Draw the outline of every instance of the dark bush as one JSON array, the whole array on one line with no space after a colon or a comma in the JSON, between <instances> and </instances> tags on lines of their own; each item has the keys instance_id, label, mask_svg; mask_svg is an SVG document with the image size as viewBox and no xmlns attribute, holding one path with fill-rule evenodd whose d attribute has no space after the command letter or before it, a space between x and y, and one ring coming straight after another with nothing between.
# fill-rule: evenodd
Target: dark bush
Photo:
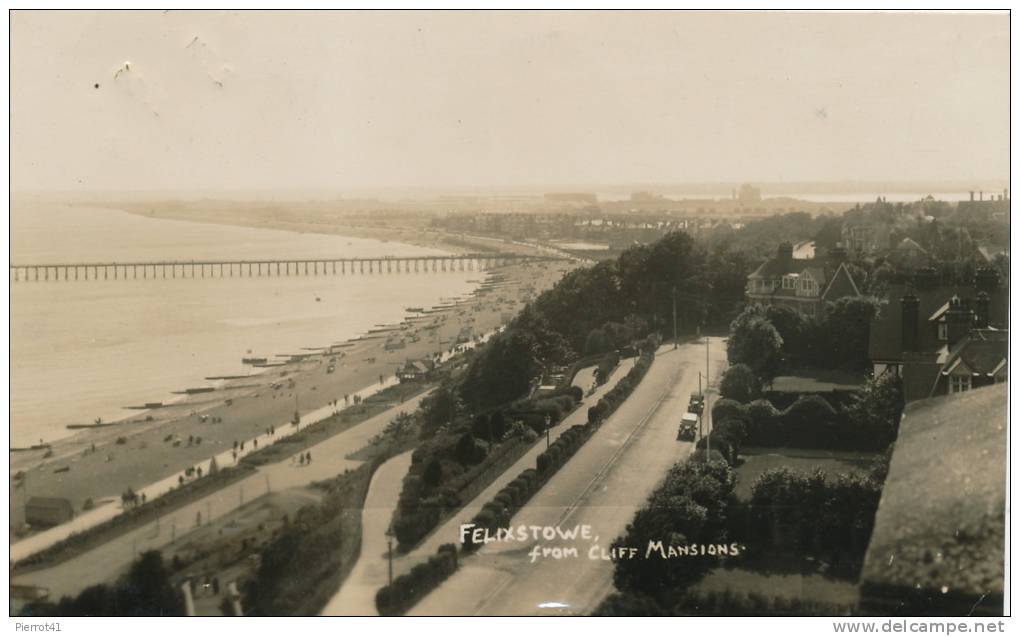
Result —
<instances>
[{"instance_id":1,"label":"dark bush","mask_svg":"<svg viewBox=\"0 0 1020 636\"><path fill-rule=\"evenodd\" d=\"M464 465L471 465L475 463L477 458L475 438L470 432L465 432L459 439L456 446L455 455L457 461Z\"/></svg>"},{"instance_id":2,"label":"dark bush","mask_svg":"<svg viewBox=\"0 0 1020 636\"><path fill-rule=\"evenodd\" d=\"M433 457L429 462L422 476L422 481L427 485L431 487L436 487L442 482L443 476L442 465L438 458ZM413 491L408 495L414 494Z\"/></svg>"},{"instance_id":3,"label":"dark bush","mask_svg":"<svg viewBox=\"0 0 1020 636\"><path fill-rule=\"evenodd\" d=\"M471 432L476 438L483 439L490 442L500 438L490 435L490 417L485 414L480 414L475 416L472 422Z\"/></svg>"},{"instance_id":4,"label":"dark bush","mask_svg":"<svg viewBox=\"0 0 1020 636\"><path fill-rule=\"evenodd\" d=\"M409 573L395 579L391 585L384 586L376 593L376 606L381 616L401 615L413 606L429 592L450 576L458 567L458 560L455 547L451 544L444 544L426 562L414 566Z\"/></svg>"}]
</instances>

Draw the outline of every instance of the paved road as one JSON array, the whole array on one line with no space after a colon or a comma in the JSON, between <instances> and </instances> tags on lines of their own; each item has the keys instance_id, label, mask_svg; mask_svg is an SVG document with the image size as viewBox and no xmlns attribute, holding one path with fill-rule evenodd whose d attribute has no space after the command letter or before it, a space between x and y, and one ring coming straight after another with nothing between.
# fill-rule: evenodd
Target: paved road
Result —
<instances>
[{"instance_id":1,"label":"paved road","mask_svg":"<svg viewBox=\"0 0 1020 636\"><path fill-rule=\"evenodd\" d=\"M426 560L436 552L439 546L445 543L459 544L459 530L461 523L468 521L507 484L528 468L534 468L537 456L545 450L545 444L540 441L536 445L455 515L439 527L412 551L394 558L394 578L407 572L415 565ZM323 611L323 615L376 615L375 592L386 583L386 555L379 549L363 549L358 565ZM636 360L628 359L621 362L608 381L591 396L586 397L580 407L551 429L550 440L555 441L567 428L587 421L587 407L593 405L631 369ZM397 479L399 483L383 485L378 479L373 479L369 494L377 506L392 511L399 497L401 474ZM373 539L368 539L369 527L363 526L363 545L386 546L384 532L388 526L384 524ZM580 370L575 379L590 385L594 367ZM371 593L366 593L363 588L373 587ZM377 577L381 571L383 578Z\"/></svg>"},{"instance_id":2,"label":"paved road","mask_svg":"<svg viewBox=\"0 0 1020 636\"><path fill-rule=\"evenodd\" d=\"M161 549L196 526L198 515L205 521L222 516L269 491L305 486L312 482L334 477L346 469L356 468L362 462L349 460L344 457L363 447L399 413L415 411L426 392L367 420L310 448L312 464L300 465L290 459L260 467L255 474L166 515L160 519L120 536L77 557L49 568L15 576L12 583L45 587L49 589L51 598L56 599L65 594L75 594L85 587L111 580L128 567L137 554L150 549Z\"/></svg>"},{"instance_id":3,"label":"paved road","mask_svg":"<svg viewBox=\"0 0 1020 636\"><path fill-rule=\"evenodd\" d=\"M646 377L632 395L570 461L514 516L511 525L558 526L566 530L577 524L590 525L598 546L608 549L672 464L690 454L693 444L676 440L677 427L690 393L698 388L698 372L704 370L706 362L704 339L700 344L685 345L676 351L664 346ZM589 614L612 589L612 561L589 558L589 551L596 542L580 540L540 542L545 546L577 547L578 556L560 559L540 558L532 564L528 555L536 541L487 544L477 555L464 559L461 569L412 609L410 615L508 615ZM713 337L711 344L712 378L716 378L725 365L725 349L721 340Z\"/></svg>"}]
</instances>

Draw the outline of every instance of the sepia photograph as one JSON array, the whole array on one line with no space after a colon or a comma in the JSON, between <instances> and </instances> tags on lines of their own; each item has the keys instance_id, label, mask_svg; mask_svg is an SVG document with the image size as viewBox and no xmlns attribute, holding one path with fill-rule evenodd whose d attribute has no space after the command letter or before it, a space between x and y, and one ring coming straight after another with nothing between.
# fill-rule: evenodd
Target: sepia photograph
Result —
<instances>
[{"instance_id":1,"label":"sepia photograph","mask_svg":"<svg viewBox=\"0 0 1020 636\"><path fill-rule=\"evenodd\" d=\"M782 617L791 630L811 616L823 632L1003 632L1009 603L1010 11L602 10L67 10L9 10L9 624L14 631L60 631L63 619L118 616L89 629L126 630L126 617L194 617L202 632L230 628L210 617L681 617L678 629L699 618ZM351 623L322 618L312 625L333 633Z\"/></svg>"}]
</instances>

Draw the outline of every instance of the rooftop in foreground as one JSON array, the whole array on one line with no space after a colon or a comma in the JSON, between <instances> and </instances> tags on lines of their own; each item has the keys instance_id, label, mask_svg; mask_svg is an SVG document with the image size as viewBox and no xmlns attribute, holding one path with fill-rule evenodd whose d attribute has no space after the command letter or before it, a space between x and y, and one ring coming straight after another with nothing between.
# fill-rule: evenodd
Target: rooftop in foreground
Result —
<instances>
[{"instance_id":1,"label":"rooftop in foreground","mask_svg":"<svg viewBox=\"0 0 1020 636\"><path fill-rule=\"evenodd\" d=\"M1007 419L1008 383L1004 383L959 394L910 403L904 414L864 566L860 588L862 613L889 615L1001 615L1003 609Z\"/></svg>"}]
</instances>

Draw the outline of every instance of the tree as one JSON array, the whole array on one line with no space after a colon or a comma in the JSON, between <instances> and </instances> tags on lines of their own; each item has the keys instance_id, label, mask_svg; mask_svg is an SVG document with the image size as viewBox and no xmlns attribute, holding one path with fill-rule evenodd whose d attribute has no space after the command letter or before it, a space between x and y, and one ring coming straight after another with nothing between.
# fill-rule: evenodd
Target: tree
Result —
<instances>
[{"instance_id":1,"label":"tree","mask_svg":"<svg viewBox=\"0 0 1020 636\"><path fill-rule=\"evenodd\" d=\"M734 501L733 490L737 481L733 471L725 461L696 462L688 461L673 466L662 483L652 494L627 527L625 534L612 543L614 548L637 547L643 556L651 541L661 541L663 545L688 545L700 543L727 543L728 520ZM717 557L688 556L682 559L653 558L622 559L615 563L614 582L620 593L643 593L662 603L668 603L678 588L686 587L718 563Z\"/></svg>"},{"instance_id":2,"label":"tree","mask_svg":"<svg viewBox=\"0 0 1020 636\"><path fill-rule=\"evenodd\" d=\"M781 336L769 321L762 317L753 316L741 322L741 317L734 321L738 328L731 332L727 345L728 358L731 364L745 363L759 377L770 380L778 370L783 343Z\"/></svg>"},{"instance_id":3,"label":"tree","mask_svg":"<svg viewBox=\"0 0 1020 636\"><path fill-rule=\"evenodd\" d=\"M597 328L590 331L585 341L584 352L587 356L606 352L611 346L610 342L606 335L605 331L601 328Z\"/></svg>"},{"instance_id":4,"label":"tree","mask_svg":"<svg viewBox=\"0 0 1020 636\"><path fill-rule=\"evenodd\" d=\"M491 442L492 442L499 438L494 437L490 427L490 420L489 416L483 413L483 414L476 415L472 423L471 433L476 437Z\"/></svg>"},{"instance_id":5,"label":"tree","mask_svg":"<svg viewBox=\"0 0 1020 636\"><path fill-rule=\"evenodd\" d=\"M421 480L427 485L434 488L438 486L442 483L443 475L442 465L438 458L433 457L426 466Z\"/></svg>"},{"instance_id":6,"label":"tree","mask_svg":"<svg viewBox=\"0 0 1020 636\"><path fill-rule=\"evenodd\" d=\"M184 607L182 595L170 582L169 572L159 551L151 550L142 554L140 558L133 563L122 585L118 587L119 604L125 608L125 614L131 616L179 616L184 614Z\"/></svg>"},{"instance_id":7,"label":"tree","mask_svg":"<svg viewBox=\"0 0 1020 636\"><path fill-rule=\"evenodd\" d=\"M861 440L869 440L875 448L884 448L895 441L904 406L904 402L901 377L889 372L868 380L863 389L847 407L845 411L850 427Z\"/></svg>"},{"instance_id":8,"label":"tree","mask_svg":"<svg viewBox=\"0 0 1020 636\"><path fill-rule=\"evenodd\" d=\"M870 366L868 347L871 322L877 314L879 309L878 300L872 297L844 297L829 305L823 324L826 340L829 345L829 360L832 365L860 371L867 370Z\"/></svg>"},{"instance_id":9,"label":"tree","mask_svg":"<svg viewBox=\"0 0 1020 636\"><path fill-rule=\"evenodd\" d=\"M496 441L502 440L506 432L507 426L502 411L496 410L490 416L490 425L495 442Z\"/></svg>"},{"instance_id":10,"label":"tree","mask_svg":"<svg viewBox=\"0 0 1020 636\"><path fill-rule=\"evenodd\" d=\"M431 437L438 429L451 423L462 408L455 391L445 382L431 395L424 399L422 403L423 418L422 437Z\"/></svg>"},{"instance_id":11,"label":"tree","mask_svg":"<svg viewBox=\"0 0 1020 636\"><path fill-rule=\"evenodd\" d=\"M475 437L469 432L465 432L459 439L455 448L455 456L460 463L466 466L476 463L477 455Z\"/></svg>"},{"instance_id":12,"label":"tree","mask_svg":"<svg viewBox=\"0 0 1020 636\"><path fill-rule=\"evenodd\" d=\"M528 391L531 381L542 370L542 363L538 353L538 345L533 332L511 329L492 339L472 361L464 375L459 391L460 396L472 409L481 410L517 399Z\"/></svg>"},{"instance_id":13,"label":"tree","mask_svg":"<svg viewBox=\"0 0 1020 636\"><path fill-rule=\"evenodd\" d=\"M741 403L747 403L757 398L760 391L760 385L756 376L749 366L743 363L739 363L728 368L723 374L720 384L720 396L731 399Z\"/></svg>"}]
</instances>

